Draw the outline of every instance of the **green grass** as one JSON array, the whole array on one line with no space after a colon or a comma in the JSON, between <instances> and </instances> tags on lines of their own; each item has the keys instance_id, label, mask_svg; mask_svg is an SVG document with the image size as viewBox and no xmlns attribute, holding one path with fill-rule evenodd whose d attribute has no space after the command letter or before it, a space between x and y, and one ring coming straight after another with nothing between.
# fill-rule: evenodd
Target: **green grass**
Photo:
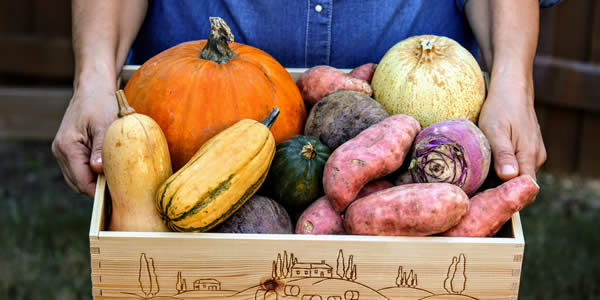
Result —
<instances>
[{"instance_id":1,"label":"green grass","mask_svg":"<svg viewBox=\"0 0 600 300\"><path fill-rule=\"evenodd\" d=\"M567 177L559 178L546 174L538 177L541 189L535 203L524 209L521 213L526 244L520 292L520 299L600 299L600 182Z\"/></svg>"},{"instance_id":2,"label":"green grass","mask_svg":"<svg viewBox=\"0 0 600 300\"><path fill-rule=\"evenodd\" d=\"M49 150L51 143L0 141L0 299L91 299L90 269L88 232L92 206L92 201L88 197L74 194L65 184L59 169ZM581 178L543 174L538 177L542 189L536 201L521 212L526 242L525 253L519 299L600 299L600 181L585 180Z\"/></svg>"},{"instance_id":3,"label":"green grass","mask_svg":"<svg viewBox=\"0 0 600 300\"><path fill-rule=\"evenodd\" d=\"M55 161L49 152L50 147L49 143L21 143L0 141L0 246L0 299L91 299L90 267L88 234L92 203L88 197L75 194L67 187Z\"/></svg>"}]
</instances>

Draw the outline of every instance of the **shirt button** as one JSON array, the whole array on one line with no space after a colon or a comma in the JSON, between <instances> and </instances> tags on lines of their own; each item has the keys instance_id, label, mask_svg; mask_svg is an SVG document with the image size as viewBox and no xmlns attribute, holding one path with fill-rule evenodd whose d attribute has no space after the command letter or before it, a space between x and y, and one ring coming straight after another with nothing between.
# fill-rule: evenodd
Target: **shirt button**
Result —
<instances>
[{"instance_id":1,"label":"shirt button","mask_svg":"<svg viewBox=\"0 0 600 300\"><path fill-rule=\"evenodd\" d=\"M317 11L318 13L322 11L323 7L320 5L316 5L314 9L315 9L316 13Z\"/></svg>"}]
</instances>

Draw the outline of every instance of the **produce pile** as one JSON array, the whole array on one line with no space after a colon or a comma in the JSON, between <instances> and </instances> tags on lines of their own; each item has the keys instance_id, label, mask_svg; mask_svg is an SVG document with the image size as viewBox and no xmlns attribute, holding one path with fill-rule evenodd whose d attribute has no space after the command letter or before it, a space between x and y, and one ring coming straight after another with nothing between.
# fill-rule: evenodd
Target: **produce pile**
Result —
<instances>
[{"instance_id":1,"label":"produce pile","mask_svg":"<svg viewBox=\"0 0 600 300\"><path fill-rule=\"evenodd\" d=\"M331 66L315 66L305 71L296 82L276 60L261 50L234 42L228 26L219 18L211 18L211 34L207 40L183 43L161 53L140 67L122 91L117 92L119 117L107 130L103 146L104 169L112 201L112 212L109 230L251 233L341 234L411 236L435 236L492 237L512 215L534 200L540 188L530 176L521 176L497 185L484 184L490 172L491 150L487 139L475 123L485 97L484 79L478 64L468 51L451 39L431 35L411 37L398 43L387 52L380 62L358 66L348 74Z\"/></svg>"}]
</instances>

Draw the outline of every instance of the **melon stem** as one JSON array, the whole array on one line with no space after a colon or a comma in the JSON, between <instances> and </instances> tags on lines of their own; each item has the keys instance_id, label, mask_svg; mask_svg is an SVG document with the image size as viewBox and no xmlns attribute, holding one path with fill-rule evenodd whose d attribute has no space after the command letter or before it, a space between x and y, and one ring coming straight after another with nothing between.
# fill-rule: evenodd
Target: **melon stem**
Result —
<instances>
[{"instance_id":1,"label":"melon stem","mask_svg":"<svg viewBox=\"0 0 600 300\"><path fill-rule=\"evenodd\" d=\"M439 51L435 45L435 40L431 39L424 39L420 41L420 46L421 50L418 62L417 61L417 66L421 64L421 62L431 62L433 58L434 54L437 55L442 56L446 56L444 53Z\"/></svg>"},{"instance_id":2,"label":"melon stem","mask_svg":"<svg viewBox=\"0 0 600 300\"><path fill-rule=\"evenodd\" d=\"M421 40L421 47L424 52L428 50L434 49L433 48L434 44L433 41L428 39L429 40Z\"/></svg>"}]
</instances>

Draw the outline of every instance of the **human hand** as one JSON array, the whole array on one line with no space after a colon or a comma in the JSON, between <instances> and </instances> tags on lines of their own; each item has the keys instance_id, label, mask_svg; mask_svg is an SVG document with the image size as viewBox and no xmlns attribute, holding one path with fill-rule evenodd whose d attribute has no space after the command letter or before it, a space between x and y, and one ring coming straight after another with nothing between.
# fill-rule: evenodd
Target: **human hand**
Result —
<instances>
[{"instance_id":1,"label":"human hand","mask_svg":"<svg viewBox=\"0 0 600 300\"><path fill-rule=\"evenodd\" d=\"M519 80L517 76L506 74L491 79L488 94L481 111L478 124L490 142L495 170L499 178L505 181L520 175L529 174L535 179L537 170L546 161L546 152L533 104L533 84L531 79Z\"/></svg>"},{"instance_id":2,"label":"human hand","mask_svg":"<svg viewBox=\"0 0 600 300\"><path fill-rule=\"evenodd\" d=\"M95 179L97 174L103 172L101 154L101 149L105 131L112 121L117 118L118 109L115 101L114 86L109 85L105 88L101 88L96 84L92 83L89 87L76 89L66 111L58 131L52 144L52 151L57 160L67 184L76 192L86 194L93 197L96 185Z\"/></svg>"}]
</instances>

